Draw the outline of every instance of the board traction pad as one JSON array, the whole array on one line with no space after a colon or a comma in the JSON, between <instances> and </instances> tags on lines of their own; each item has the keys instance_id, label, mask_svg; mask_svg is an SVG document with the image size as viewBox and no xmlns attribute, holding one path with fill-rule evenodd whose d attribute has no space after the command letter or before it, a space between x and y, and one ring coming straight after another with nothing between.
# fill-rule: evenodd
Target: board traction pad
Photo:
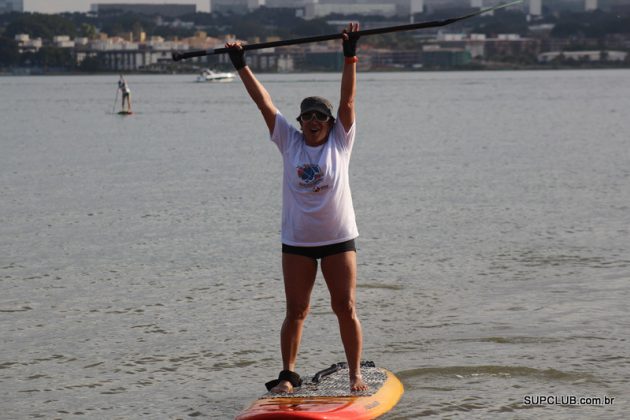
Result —
<instances>
[{"instance_id":1,"label":"board traction pad","mask_svg":"<svg viewBox=\"0 0 630 420\"><path fill-rule=\"evenodd\" d=\"M376 393L386 381L387 377L384 371L376 367L361 367L361 373L364 381L368 386L368 390L364 391L350 392L349 378L348 376L349 372L347 368L343 368L332 374L323 378L319 383L313 383L310 381L305 381L301 387L297 388L291 393L281 393L279 394L268 392L260 397L260 399L287 398L331 397L353 397L370 396Z\"/></svg>"}]
</instances>

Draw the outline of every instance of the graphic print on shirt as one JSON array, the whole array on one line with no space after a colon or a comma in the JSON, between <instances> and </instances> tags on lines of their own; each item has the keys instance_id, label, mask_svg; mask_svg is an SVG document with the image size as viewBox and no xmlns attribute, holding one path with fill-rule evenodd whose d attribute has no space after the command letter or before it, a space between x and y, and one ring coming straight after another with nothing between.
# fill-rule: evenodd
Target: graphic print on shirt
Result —
<instances>
[{"instance_id":1,"label":"graphic print on shirt","mask_svg":"<svg viewBox=\"0 0 630 420\"><path fill-rule=\"evenodd\" d=\"M320 191L328 188L328 185L319 185L323 180L323 174L321 169L319 165L307 163L297 167L297 174L301 181L299 185L305 188L312 188L312 192L320 192Z\"/></svg>"}]
</instances>

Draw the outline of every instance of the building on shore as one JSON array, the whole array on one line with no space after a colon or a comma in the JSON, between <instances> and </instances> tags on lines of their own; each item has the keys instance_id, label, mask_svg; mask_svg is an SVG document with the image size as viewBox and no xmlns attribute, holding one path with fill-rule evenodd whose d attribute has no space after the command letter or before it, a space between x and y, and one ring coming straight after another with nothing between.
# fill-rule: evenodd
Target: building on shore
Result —
<instances>
[{"instance_id":1,"label":"building on shore","mask_svg":"<svg viewBox=\"0 0 630 420\"><path fill-rule=\"evenodd\" d=\"M523 38L515 34L500 34L495 37L487 37L483 34L448 34L438 34L436 38L422 40L415 49L401 50L394 48L377 48L366 45L360 47L361 60L359 65L361 70L414 69L426 67L454 67L487 61L495 61L513 57L531 57L534 62L541 51L562 50L564 46L548 46L543 50L539 38ZM177 66L170 57L174 51L206 50L222 47L226 41L235 41L231 35L223 39L210 37L204 32L198 32L195 36L175 41L169 41L155 36L147 39L146 34L112 37L103 34L97 39L90 40L83 37L73 39L64 35L55 36L52 42L53 47L71 50L77 66L84 66L84 62L96 65L103 70L114 71L171 71ZM304 47L291 46L250 51L246 56L248 64L254 70L267 72L316 71L338 71L342 69L343 58L337 42L331 41ZM195 58L182 63L190 67L210 67L231 68L228 55L222 54ZM43 46L42 39L31 39L26 33L15 36L20 52L36 52Z\"/></svg>"},{"instance_id":2,"label":"building on shore","mask_svg":"<svg viewBox=\"0 0 630 420\"><path fill-rule=\"evenodd\" d=\"M0 14L6 13L17 12L24 12L24 4L23 0L0 0Z\"/></svg>"},{"instance_id":3,"label":"building on shore","mask_svg":"<svg viewBox=\"0 0 630 420\"><path fill-rule=\"evenodd\" d=\"M380 15L389 17L394 16L411 16L418 13L422 13L424 9L424 0L210 0L210 12L245 14L261 7L272 8L284 8L295 9L297 16L307 19L312 19L334 14Z\"/></svg>"},{"instance_id":4,"label":"building on shore","mask_svg":"<svg viewBox=\"0 0 630 420\"><path fill-rule=\"evenodd\" d=\"M529 15L534 16L541 16L542 14L542 0L530 0L529 3Z\"/></svg>"},{"instance_id":5,"label":"building on shore","mask_svg":"<svg viewBox=\"0 0 630 420\"><path fill-rule=\"evenodd\" d=\"M616 62L621 63L627 60L628 56L628 52L622 51L595 50L591 51L559 51L545 52L538 55L538 61L541 63L564 62L580 62L584 63L603 62Z\"/></svg>"},{"instance_id":6,"label":"building on shore","mask_svg":"<svg viewBox=\"0 0 630 420\"><path fill-rule=\"evenodd\" d=\"M598 1L596 0L585 0L585 3L584 10L588 12L589 11L593 11L598 9Z\"/></svg>"},{"instance_id":7,"label":"building on shore","mask_svg":"<svg viewBox=\"0 0 630 420\"><path fill-rule=\"evenodd\" d=\"M134 13L152 16L157 15L167 17L179 17L184 15L196 13L196 4L149 4L139 3L135 4L129 3L97 3L91 5L91 11L97 15L108 14L115 14Z\"/></svg>"},{"instance_id":8,"label":"building on shore","mask_svg":"<svg viewBox=\"0 0 630 420\"><path fill-rule=\"evenodd\" d=\"M209 11L212 13L221 13L244 14L248 13L262 6L266 6L265 0L209 0ZM303 2L299 0L293 3L299 4Z\"/></svg>"},{"instance_id":9,"label":"building on shore","mask_svg":"<svg viewBox=\"0 0 630 420\"><path fill-rule=\"evenodd\" d=\"M16 34L14 39L18 46L18 50L20 54L27 53L32 53L36 52L43 47L43 41L41 37L31 39L29 34Z\"/></svg>"}]
</instances>

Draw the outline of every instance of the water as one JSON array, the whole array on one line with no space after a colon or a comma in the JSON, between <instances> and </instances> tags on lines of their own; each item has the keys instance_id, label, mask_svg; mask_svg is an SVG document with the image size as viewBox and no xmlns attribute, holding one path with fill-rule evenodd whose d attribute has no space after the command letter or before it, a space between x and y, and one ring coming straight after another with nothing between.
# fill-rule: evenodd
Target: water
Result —
<instances>
[{"instance_id":1,"label":"water","mask_svg":"<svg viewBox=\"0 0 630 420\"><path fill-rule=\"evenodd\" d=\"M278 332L284 311L279 248L281 161L276 148L267 139L264 123L239 82L199 86L192 76L129 76L135 115L123 118L112 114L117 78L113 76L2 78L0 178L0 418L199 418L228 419L237 414L279 371ZM358 98L358 134L351 167L352 186L360 233L358 306L365 333L364 356L394 371L405 384L406 395L386 419L445 418L626 418L630 381L627 304L630 290L630 70L611 71L491 72L360 74ZM318 279L300 353L299 372L309 374L344 358L323 279ZM316 93L338 100L338 74L301 74L297 75L260 75L279 108L292 118L302 97ZM524 405L526 396L615 397L613 405Z\"/></svg>"}]
</instances>

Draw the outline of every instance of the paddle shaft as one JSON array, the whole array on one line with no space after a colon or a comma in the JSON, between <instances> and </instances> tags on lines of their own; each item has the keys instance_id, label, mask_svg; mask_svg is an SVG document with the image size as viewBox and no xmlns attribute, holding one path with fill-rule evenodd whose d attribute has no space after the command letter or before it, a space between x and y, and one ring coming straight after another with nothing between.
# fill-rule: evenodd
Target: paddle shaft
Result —
<instances>
[{"instance_id":1,"label":"paddle shaft","mask_svg":"<svg viewBox=\"0 0 630 420\"><path fill-rule=\"evenodd\" d=\"M116 105L118 98L118 94L119 88L117 88L115 98L112 112L114 113L115 111Z\"/></svg>"},{"instance_id":2,"label":"paddle shaft","mask_svg":"<svg viewBox=\"0 0 630 420\"><path fill-rule=\"evenodd\" d=\"M362 30L355 32L349 33L349 36L354 36L358 37L372 35L438 27L444 26L489 12L508 7L522 2L524 0L517 0L512 2L494 7L482 10L463 16L435 21L423 22L372 29ZM344 38L342 33L331 34L285 40L241 45L244 51L252 50L319 42ZM198 50L181 53L179 52L173 52L172 57L174 61L196 57L219 54L224 54L229 52L229 48L216 48L218 49Z\"/></svg>"}]
</instances>

